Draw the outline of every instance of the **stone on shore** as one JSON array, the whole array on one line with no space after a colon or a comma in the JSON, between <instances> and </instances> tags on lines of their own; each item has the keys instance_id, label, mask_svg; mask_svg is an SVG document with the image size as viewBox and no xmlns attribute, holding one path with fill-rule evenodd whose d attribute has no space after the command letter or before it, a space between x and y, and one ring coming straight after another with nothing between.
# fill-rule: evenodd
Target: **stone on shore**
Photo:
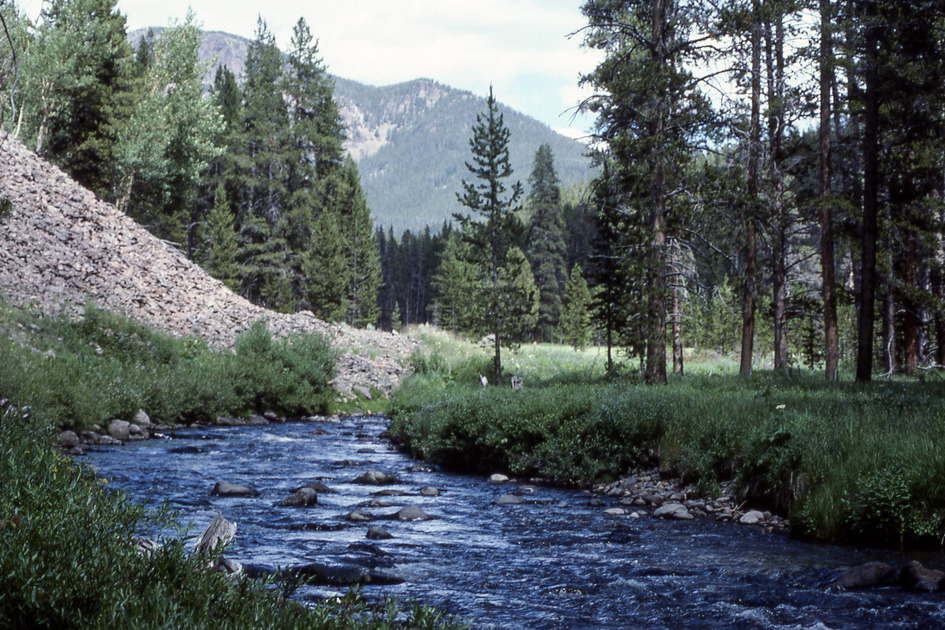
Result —
<instances>
[{"instance_id":1,"label":"stone on shore","mask_svg":"<svg viewBox=\"0 0 945 630\"><path fill-rule=\"evenodd\" d=\"M108 432L111 437L122 442L128 441L130 437L130 423L126 421L118 419L114 419L108 423Z\"/></svg>"},{"instance_id":2,"label":"stone on shore","mask_svg":"<svg viewBox=\"0 0 945 630\"><path fill-rule=\"evenodd\" d=\"M765 523L766 519L764 513L757 510L751 510L740 517L738 521L740 524L755 525Z\"/></svg>"},{"instance_id":3,"label":"stone on shore","mask_svg":"<svg viewBox=\"0 0 945 630\"><path fill-rule=\"evenodd\" d=\"M58 442L61 449L68 450L81 446L81 441L78 435L73 430L63 430L59 435Z\"/></svg>"}]
</instances>

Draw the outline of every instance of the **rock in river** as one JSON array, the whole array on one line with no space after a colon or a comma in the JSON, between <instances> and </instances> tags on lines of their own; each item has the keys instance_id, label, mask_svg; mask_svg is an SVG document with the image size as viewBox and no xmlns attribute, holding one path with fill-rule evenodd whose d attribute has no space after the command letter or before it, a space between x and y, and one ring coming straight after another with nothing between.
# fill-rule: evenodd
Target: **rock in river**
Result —
<instances>
[{"instance_id":1,"label":"rock in river","mask_svg":"<svg viewBox=\"0 0 945 630\"><path fill-rule=\"evenodd\" d=\"M386 530L380 527L374 526L368 529L366 536L368 539L377 540L381 540L392 539L393 535Z\"/></svg>"},{"instance_id":2,"label":"rock in river","mask_svg":"<svg viewBox=\"0 0 945 630\"><path fill-rule=\"evenodd\" d=\"M259 492L253 488L244 485L227 482L217 482L211 492L211 496L228 497L255 497L259 496Z\"/></svg>"},{"instance_id":3,"label":"rock in river","mask_svg":"<svg viewBox=\"0 0 945 630\"><path fill-rule=\"evenodd\" d=\"M496 499L495 503L499 505L512 505L523 504L527 501L522 497L517 495L509 494L504 494Z\"/></svg>"},{"instance_id":4,"label":"rock in river","mask_svg":"<svg viewBox=\"0 0 945 630\"><path fill-rule=\"evenodd\" d=\"M310 507L317 504L317 494L315 490L309 487L301 487L295 491L293 495L278 503L279 506L295 507Z\"/></svg>"},{"instance_id":5,"label":"rock in river","mask_svg":"<svg viewBox=\"0 0 945 630\"><path fill-rule=\"evenodd\" d=\"M904 588L923 591L933 592L940 590L943 579L945 579L945 574L942 570L929 569L925 567L917 561L913 560L905 565L901 570L899 576L899 582Z\"/></svg>"},{"instance_id":6,"label":"rock in river","mask_svg":"<svg viewBox=\"0 0 945 630\"><path fill-rule=\"evenodd\" d=\"M847 570L834 581L834 586L842 590L868 588L888 585L892 583L895 577L895 569L891 565L881 562L870 562Z\"/></svg>"}]
</instances>

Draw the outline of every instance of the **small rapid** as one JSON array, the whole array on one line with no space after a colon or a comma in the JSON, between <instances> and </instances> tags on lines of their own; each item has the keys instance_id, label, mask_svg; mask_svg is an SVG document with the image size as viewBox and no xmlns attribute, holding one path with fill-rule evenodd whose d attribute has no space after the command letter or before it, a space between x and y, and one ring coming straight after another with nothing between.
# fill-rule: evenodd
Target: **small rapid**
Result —
<instances>
[{"instance_id":1,"label":"small rapid","mask_svg":"<svg viewBox=\"0 0 945 630\"><path fill-rule=\"evenodd\" d=\"M939 594L923 594L888 588L841 592L829 585L846 568L876 560L900 564L914 557L930 568L945 568L939 554L912 554L808 544L755 528L703 519L684 522L610 515L586 492L527 483L493 484L484 479L445 472L402 455L382 437L389 421L379 417L353 417L318 422L182 429L162 438L90 450L87 461L133 500L156 508L166 500L196 535L218 514L238 523L238 532L226 555L244 564L289 567L315 562L384 570L405 578L401 584L363 586L362 593L370 599L392 596L436 606L445 612L470 619L476 628L945 628L945 599ZM333 491L319 493L317 505L307 508L277 506L297 488L318 480ZM261 492L254 498L211 497L210 491L219 480L244 484ZM347 590L328 586L302 586L293 596L310 603ZM373 469L390 473L398 482L380 487L353 482L358 476ZM433 519L406 523L393 517L404 506L418 506ZM365 537L371 526L380 526L394 537L385 541ZM495 500L506 493L526 498L522 505L498 505ZM346 518L356 508L371 514L374 520L354 523ZM437 488L438 496L421 495L424 487Z\"/></svg>"}]
</instances>

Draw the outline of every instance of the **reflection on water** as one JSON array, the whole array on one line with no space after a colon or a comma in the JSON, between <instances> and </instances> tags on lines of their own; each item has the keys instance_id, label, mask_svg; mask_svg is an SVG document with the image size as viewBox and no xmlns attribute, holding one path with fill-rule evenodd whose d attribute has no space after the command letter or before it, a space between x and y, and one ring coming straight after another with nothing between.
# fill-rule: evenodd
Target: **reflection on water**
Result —
<instances>
[{"instance_id":1,"label":"reflection on water","mask_svg":"<svg viewBox=\"0 0 945 630\"><path fill-rule=\"evenodd\" d=\"M167 499L197 534L218 514L238 523L238 534L227 555L244 563L284 566L321 562L394 570L407 579L402 585L363 587L365 596L419 600L474 621L477 628L945 628L945 602L940 595L906 593L895 588L837 593L827 587L843 568L874 560L904 562L896 553L804 544L753 528L704 520L680 522L608 516L582 492L537 486L493 485L482 479L432 470L391 449L379 436L388 423L384 418L367 417L303 424L190 429L177 432L173 437L104 448L89 454L89 461L134 499L155 506ZM275 507L295 488L319 479L335 492L320 494L314 508ZM243 483L261 491L256 499L210 497L210 491L217 481ZM361 473L375 469L394 474L399 483L382 487L352 484ZM407 505L417 505L435 519L410 523L384 519ZM302 587L294 596L311 601L339 591L328 587ZM494 499L506 493L519 493L529 501L525 505L497 506ZM359 507L381 519L366 523L348 523L345 516ZM366 531L376 524L395 536L389 540L367 540ZM419 490L427 485L440 489L440 496L421 496ZM928 567L943 568L938 556L920 558Z\"/></svg>"}]
</instances>

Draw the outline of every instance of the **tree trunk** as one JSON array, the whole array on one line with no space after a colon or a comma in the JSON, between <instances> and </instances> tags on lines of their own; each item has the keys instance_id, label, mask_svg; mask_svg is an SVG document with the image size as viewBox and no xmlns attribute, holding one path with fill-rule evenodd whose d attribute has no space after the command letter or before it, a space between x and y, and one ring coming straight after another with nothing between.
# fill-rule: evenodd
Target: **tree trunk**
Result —
<instances>
[{"instance_id":1,"label":"tree trunk","mask_svg":"<svg viewBox=\"0 0 945 630\"><path fill-rule=\"evenodd\" d=\"M672 318L673 372L680 375L684 374L684 364L682 334L681 293L681 272L679 258L679 244L677 239L672 239L670 249L672 278L671 282Z\"/></svg>"},{"instance_id":2,"label":"tree trunk","mask_svg":"<svg viewBox=\"0 0 945 630\"><path fill-rule=\"evenodd\" d=\"M644 379L647 384L663 384L667 382L666 368L665 248L666 244L665 223L666 206L665 157L662 147L669 104L667 94L659 93L655 95L654 111L655 117L651 124L650 135L654 141L655 150L651 160L652 178L649 191L652 205L651 264L648 273L648 293L646 344L646 363ZM658 71L662 71L668 60L666 24L666 0L656 0L653 5L652 22L653 53Z\"/></svg>"},{"instance_id":3,"label":"tree trunk","mask_svg":"<svg viewBox=\"0 0 945 630\"><path fill-rule=\"evenodd\" d=\"M784 77L783 43L784 39L783 20L782 15L775 15L775 31L772 35L770 23L766 30L769 116L768 121L769 155L772 186L771 197L774 230L773 239L773 284L774 369L787 371L788 367L787 320L787 236L789 220L784 203L783 167Z\"/></svg>"},{"instance_id":4,"label":"tree trunk","mask_svg":"<svg viewBox=\"0 0 945 630\"><path fill-rule=\"evenodd\" d=\"M863 155L863 216L861 232L861 276L858 319L856 377L856 382L870 382L872 377L876 274L876 255L878 188L878 139L879 81L878 72L879 58L880 28L876 23L876 0L867 3L866 18L868 22L865 32L865 73Z\"/></svg>"},{"instance_id":5,"label":"tree trunk","mask_svg":"<svg viewBox=\"0 0 945 630\"><path fill-rule=\"evenodd\" d=\"M821 37L820 48L820 118L819 141L819 192L820 208L822 287L824 338L825 377L829 382L838 380L839 358L839 339L836 304L835 268L831 197L831 87L834 82L830 25L830 0L820 0Z\"/></svg>"},{"instance_id":6,"label":"tree trunk","mask_svg":"<svg viewBox=\"0 0 945 630\"><path fill-rule=\"evenodd\" d=\"M742 300L742 329L740 375L750 377L752 370L757 266L757 248L755 222L755 216L758 204L759 176L760 106L761 80L761 31L760 0L752 0L751 63L751 116L750 120L748 168L748 205L745 227L746 264Z\"/></svg>"},{"instance_id":7,"label":"tree trunk","mask_svg":"<svg viewBox=\"0 0 945 630\"><path fill-rule=\"evenodd\" d=\"M904 311L903 324L903 369L907 375L914 376L917 371L919 362L920 342L919 338L921 325L920 310L921 306L914 296L919 292L919 256L917 239L912 235L908 240L905 259L905 271L903 280L906 286L903 302Z\"/></svg>"}]
</instances>

